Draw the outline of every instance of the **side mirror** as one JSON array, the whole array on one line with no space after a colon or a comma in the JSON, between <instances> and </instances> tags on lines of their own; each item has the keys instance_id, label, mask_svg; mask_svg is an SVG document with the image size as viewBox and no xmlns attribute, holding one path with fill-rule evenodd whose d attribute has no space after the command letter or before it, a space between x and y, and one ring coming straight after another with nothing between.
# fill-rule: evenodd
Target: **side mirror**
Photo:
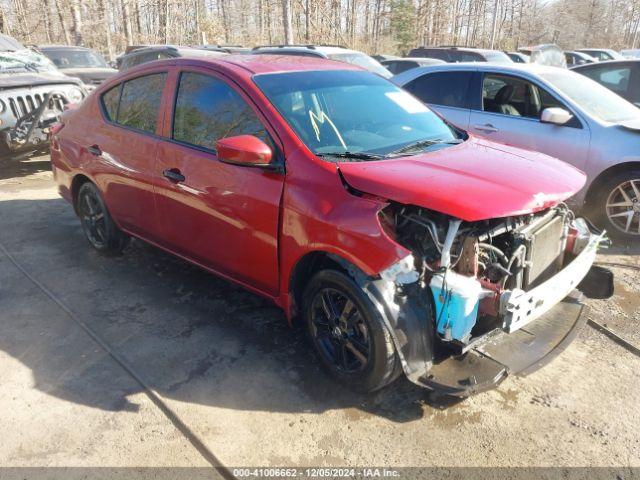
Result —
<instances>
[{"instance_id":1,"label":"side mirror","mask_svg":"<svg viewBox=\"0 0 640 480\"><path fill-rule=\"evenodd\" d=\"M548 123L558 125L563 125L570 121L574 117L568 111L562 108L553 107L544 109L541 113L540 121L543 123Z\"/></svg>"},{"instance_id":2,"label":"side mirror","mask_svg":"<svg viewBox=\"0 0 640 480\"><path fill-rule=\"evenodd\" d=\"M216 142L216 146L217 156L219 160L225 163L243 166L268 168L272 167L271 162L273 153L270 147L257 137L250 135L241 135L238 136L222 138Z\"/></svg>"}]
</instances>

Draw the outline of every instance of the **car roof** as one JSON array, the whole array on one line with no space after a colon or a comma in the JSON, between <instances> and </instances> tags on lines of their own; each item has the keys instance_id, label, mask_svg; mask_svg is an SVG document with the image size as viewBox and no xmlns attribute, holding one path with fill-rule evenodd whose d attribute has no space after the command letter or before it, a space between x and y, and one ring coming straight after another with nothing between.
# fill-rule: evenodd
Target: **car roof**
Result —
<instances>
[{"instance_id":1,"label":"car roof","mask_svg":"<svg viewBox=\"0 0 640 480\"><path fill-rule=\"evenodd\" d=\"M271 46L259 46L252 49L253 52L305 52L313 54L315 52L326 55L341 53L362 54L362 52L345 48L345 47L333 45L275 45Z\"/></svg>"},{"instance_id":2,"label":"car roof","mask_svg":"<svg viewBox=\"0 0 640 480\"><path fill-rule=\"evenodd\" d=\"M608 48L578 48L580 49L576 49L576 51L595 51L608 52L615 51L615 50Z\"/></svg>"},{"instance_id":3,"label":"car roof","mask_svg":"<svg viewBox=\"0 0 640 480\"><path fill-rule=\"evenodd\" d=\"M37 48L42 51L49 50L91 50L90 48L79 46L60 45L52 44L49 44L45 45L38 45Z\"/></svg>"},{"instance_id":4,"label":"car roof","mask_svg":"<svg viewBox=\"0 0 640 480\"><path fill-rule=\"evenodd\" d=\"M467 52L473 52L477 53L484 54L495 52L500 50L485 49L472 47L454 46L436 46L434 47L428 46L415 47L417 48L411 50L420 50L424 49L431 50L431 49L436 50L449 50Z\"/></svg>"},{"instance_id":5,"label":"car roof","mask_svg":"<svg viewBox=\"0 0 640 480\"><path fill-rule=\"evenodd\" d=\"M523 73L537 75L562 71L567 72L567 69L556 67L532 63L527 63L499 64L484 62L461 62L457 63L448 63L418 67L399 74L393 77L392 82L403 85L416 78L424 74L439 71L481 71L507 74L511 73L516 74L521 74Z\"/></svg>"},{"instance_id":6,"label":"car roof","mask_svg":"<svg viewBox=\"0 0 640 480\"><path fill-rule=\"evenodd\" d=\"M9 51L22 50L26 48L14 38L8 35L0 34L0 51Z\"/></svg>"},{"instance_id":7,"label":"car roof","mask_svg":"<svg viewBox=\"0 0 640 480\"><path fill-rule=\"evenodd\" d=\"M614 67L622 65L635 64L640 62L640 59L632 58L628 58L626 59L601 61L594 63L579 65L571 68L571 70L580 70L588 68L600 68L609 66Z\"/></svg>"},{"instance_id":8,"label":"car roof","mask_svg":"<svg viewBox=\"0 0 640 480\"><path fill-rule=\"evenodd\" d=\"M217 65L227 70L232 70L242 76L249 77L260 74L326 70L345 70L368 71L352 64L315 57L295 56L287 55L271 55L267 54L261 55L221 54L220 56L210 57L181 57L144 63L125 71L133 73L138 70L143 70L152 65L166 64L178 66L182 65L197 66Z\"/></svg>"}]
</instances>

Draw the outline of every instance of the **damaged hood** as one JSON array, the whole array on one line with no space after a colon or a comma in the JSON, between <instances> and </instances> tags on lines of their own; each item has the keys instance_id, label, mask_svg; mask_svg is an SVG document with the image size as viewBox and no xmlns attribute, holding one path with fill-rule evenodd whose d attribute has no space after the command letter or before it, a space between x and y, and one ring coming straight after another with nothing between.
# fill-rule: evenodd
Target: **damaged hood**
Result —
<instances>
[{"instance_id":1,"label":"damaged hood","mask_svg":"<svg viewBox=\"0 0 640 480\"><path fill-rule=\"evenodd\" d=\"M352 187L360 191L401 203L414 205L450 215L466 221L475 221L531 213L550 207L568 198L579 191L585 183L586 177L582 172L572 166L554 158L541 154L471 137L466 142L436 151L394 159L364 162L339 162L338 167L345 181Z\"/></svg>"}]
</instances>

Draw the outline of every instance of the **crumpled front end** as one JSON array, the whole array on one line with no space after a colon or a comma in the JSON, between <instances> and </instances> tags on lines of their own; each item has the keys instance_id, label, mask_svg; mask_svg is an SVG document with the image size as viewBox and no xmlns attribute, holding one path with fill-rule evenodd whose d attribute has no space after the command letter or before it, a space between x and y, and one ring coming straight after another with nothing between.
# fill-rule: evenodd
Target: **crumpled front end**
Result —
<instances>
[{"instance_id":1,"label":"crumpled front end","mask_svg":"<svg viewBox=\"0 0 640 480\"><path fill-rule=\"evenodd\" d=\"M569 343L582 323L583 294L605 298L612 294L612 277L609 271L592 268L598 247L604 240L604 233L592 231L584 219L579 219L563 204L535 213L504 218L467 222L419 207L391 204L381 212L381 224L394 239L413 254L381 273L380 278L365 284L371 298L377 301L392 332L406 374L411 381L443 394L464 396L493 387L511 373L528 373L547 363Z\"/></svg>"}]
</instances>

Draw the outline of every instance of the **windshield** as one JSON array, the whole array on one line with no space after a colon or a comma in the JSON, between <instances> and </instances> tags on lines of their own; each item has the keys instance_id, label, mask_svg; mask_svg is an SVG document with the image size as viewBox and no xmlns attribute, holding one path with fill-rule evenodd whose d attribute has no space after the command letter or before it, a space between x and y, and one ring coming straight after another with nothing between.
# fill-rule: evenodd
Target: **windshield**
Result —
<instances>
[{"instance_id":1,"label":"windshield","mask_svg":"<svg viewBox=\"0 0 640 480\"><path fill-rule=\"evenodd\" d=\"M572 100L587 113L603 121L614 123L640 117L640 110L632 104L598 83L582 75L572 72L559 70L559 72L547 73L540 75L545 79Z\"/></svg>"},{"instance_id":2,"label":"windshield","mask_svg":"<svg viewBox=\"0 0 640 480\"><path fill-rule=\"evenodd\" d=\"M329 70L254 75L254 81L274 105L305 144L316 154L348 153L381 156L388 155L423 141L432 141L440 144L457 141L458 134L422 103L405 91L376 75L362 71L343 71ZM430 145L419 145L415 149L422 151Z\"/></svg>"},{"instance_id":3,"label":"windshield","mask_svg":"<svg viewBox=\"0 0 640 480\"><path fill-rule=\"evenodd\" d=\"M6 74L8 73L25 72L58 72L58 69L45 56L28 49L24 49L16 52L0 52L0 73Z\"/></svg>"},{"instance_id":4,"label":"windshield","mask_svg":"<svg viewBox=\"0 0 640 480\"><path fill-rule=\"evenodd\" d=\"M340 61L361 67L386 78L389 78L393 75L383 66L379 62L365 54L361 53L337 53L335 54L329 54L328 58L333 60Z\"/></svg>"},{"instance_id":5,"label":"windshield","mask_svg":"<svg viewBox=\"0 0 640 480\"><path fill-rule=\"evenodd\" d=\"M486 52L484 55L487 61L493 63L503 63L512 64L513 60L506 54L498 51L492 52Z\"/></svg>"},{"instance_id":6,"label":"windshield","mask_svg":"<svg viewBox=\"0 0 640 480\"><path fill-rule=\"evenodd\" d=\"M108 66L103 57L96 53L90 50L60 49L62 50L49 50L45 51L45 55L59 68L63 69L68 68L107 68Z\"/></svg>"}]
</instances>

